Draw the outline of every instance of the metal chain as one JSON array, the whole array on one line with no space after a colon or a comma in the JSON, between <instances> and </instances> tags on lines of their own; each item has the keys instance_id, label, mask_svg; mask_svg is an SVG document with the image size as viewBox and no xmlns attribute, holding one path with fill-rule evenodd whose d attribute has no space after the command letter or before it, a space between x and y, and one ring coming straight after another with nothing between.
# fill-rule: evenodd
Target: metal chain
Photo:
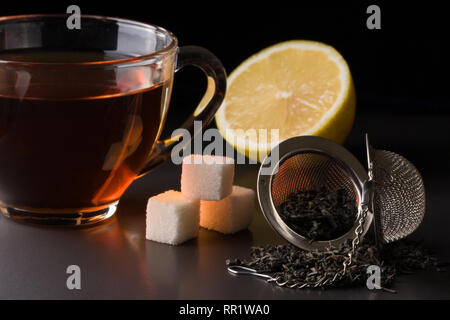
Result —
<instances>
[{"instance_id":1,"label":"metal chain","mask_svg":"<svg viewBox=\"0 0 450 320\"><path fill-rule=\"evenodd\" d=\"M343 264L343 269L341 273L337 273L331 281L330 284L334 282L338 279L342 279L345 275L348 267L352 264L356 249L359 245L361 241L361 238L363 233L365 221L368 213L368 207L365 203L361 205L362 211L361 216L358 222L358 226L355 230L355 237L352 241L352 248Z\"/></svg>"},{"instance_id":2,"label":"metal chain","mask_svg":"<svg viewBox=\"0 0 450 320\"><path fill-rule=\"evenodd\" d=\"M352 248L348 255L345 259L343 263L343 270L340 272L336 272L333 277L329 277L328 274L325 275L320 279L314 282L303 282L294 280L280 281L280 277L269 277L266 282L273 282L277 285L281 287L300 288L307 288L320 287L326 285L326 284L331 285L335 282L342 279L345 275L348 268L352 263L356 250L360 243L364 228L364 226L368 212L368 206L365 204L361 204L361 215L358 222L358 225L355 230L355 237L352 241Z\"/></svg>"}]
</instances>

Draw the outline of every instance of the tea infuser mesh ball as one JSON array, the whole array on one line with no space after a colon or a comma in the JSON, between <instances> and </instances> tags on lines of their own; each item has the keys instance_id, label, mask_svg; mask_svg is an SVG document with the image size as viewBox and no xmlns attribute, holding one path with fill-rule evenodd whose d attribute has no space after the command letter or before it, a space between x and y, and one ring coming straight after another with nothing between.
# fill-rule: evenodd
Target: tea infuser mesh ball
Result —
<instances>
[{"instance_id":1,"label":"tea infuser mesh ball","mask_svg":"<svg viewBox=\"0 0 450 320\"><path fill-rule=\"evenodd\" d=\"M374 149L370 145L366 134L366 145L368 165L367 173L358 160L348 151L344 147L324 138L309 136L296 137L280 143L278 147L279 161L270 174L263 174L261 169L258 178L258 197L263 214L273 228L284 238L298 247L308 250L336 247L346 240L354 238L355 234L362 212L363 206L367 206L367 216L362 226L362 237L366 233L374 216L377 239L380 243L388 243L405 237L411 233L421 224L425 211L425 196L424 185L419 172L407 159L393 152ZM325 241L312 241L296 233L286 225L277 212L277 207L286 200L291 193L301 190L316 190L324 187L333 192L343 188L358 208L358 214L352 229L339 238ZM262 164L262 168L267 166L271 159L268 155Z\"/></svg>"},{"instance_id":2,"label":"tea infuser mesh ball","mask_svg":"<svg viewBox=\"0 0 450 320\"><path fill-rule=\"evenodd\" d=\"M415 231L422 221L425 213L425 190L422 178L419 172L407 159L393 152L382 150L377 150L371 147L366 136L366 142L368 157L369 171L373 179L373 210L375 218L375 228L377 241L381 244L395 241L405 237Z\"/></svg>"},{"instance_id":3,"label":"tea infuser mesh ball","mask_svg":"<svg viewBox=\"0 0 450 320\"><path fill-rule=\"evenodd\" d=\"M392 152L374 149L370 145L366 134L366 146L368 170L367 173L359 161L344 147L324 138L309 136L300 136L283 141L277 146L279 158L275 166L270 154L263 160L258 177L258 198L263 214L271 227L286 240L297 247L307 250L324 250L328 248L336 248L347 240L352 240L352 248L344 262L342 271L316 283L311 283L299 281L279 283L277 279L247 267L229 266L228 271L234 274L247 274L262 277L280 286L301 287L315 287L330 284L343 277L361 240L374 220L376 238L379 245L403 238L410 234L421 224L425 211L425 193L423 181L417 169L405 158ZM291 193L301 190L312 190L324 187L332 191L344 188L354 201L358 211L353 228L339 238L325 241L313 241L295 232L280 217L277 207L286 200Z\"/></svg>"},{"instance_id":4,"label":"tea infuser mesh ball","mask_svg":"<svg viewBox=\"0 0 450 320\"><path fill-rule=\"evenodd\" d=\"M296 246L306 250L324 250L330 247L337 247L345 241L353 238L362 212L361 207L364 190L364 182L368 180L368 175L358 160L345 148L327 139L311 136L302 136L287 140L279 144L278 148L279 160L276 167L274 166L272 171L264 170L265 175L261 169L258 176L258 197L263 214L271 226L285 239ZM318 190L323 187L332 192L342 189L346 190L348 197L355 202L355 207L359 209L354 225L349 231L338 238L324 241L312 241L303 235L297 233L282 220L277 210L280 204L284 202L290 194L303 190ZM367 216L362 226L362 236L366 233L370 226L373 217L372 212L368 212ZM266 167L269 156L263 162L261 168Z\"/></svg>"},{"instance_id":5,"label":"tea infuser mesh ball","mask_svg":"<svg viewBox=\"0 0 450 320\"><path fill-rule=\"evenodd\" d=\"M277 207L288 200L288 195L302 190L318 190L324 187L332 193L340 189L345 189L351 200L357 202L358 196L357 191L350 175L348 175L344 164L337 160L322 154L314 153L299 153L287 159L279 166L278 172L273 176L271 193L273 204Z\"/></svg>"}]
</instances>

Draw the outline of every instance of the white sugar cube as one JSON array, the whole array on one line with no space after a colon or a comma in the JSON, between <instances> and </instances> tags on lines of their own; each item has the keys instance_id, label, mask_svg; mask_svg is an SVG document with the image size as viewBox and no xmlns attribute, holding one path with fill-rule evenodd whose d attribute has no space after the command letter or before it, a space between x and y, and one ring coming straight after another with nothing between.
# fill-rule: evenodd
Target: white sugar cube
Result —
<instances>
[{"instance_id":1,"label":"white sugar cube","mask_svg":"<svg viewBox=\"0 0 450 320\"><path fill-rule=\"evenodd\" d=\"M191 155L184 158L182 165L181 188L181 192L185 195L189 197L202 200L215 201L220 200L231 194L233 185L234 171L234 159L225 157L206 155Z\"/></svg>"},{"instance_id":2,"label":"white sugar cube","mask_svg":"<svg viewBox=\"0 0 450 320\"><path fill-rule=\"evenodd\" d=\"M175 245L182 243L197 236L199 227L199 200L187 198L181 192L170 190L150 198L147 204L146 231L146 238L155 241Z\"/></svg>"},{"instance_id":3,"label":"white sugar cube","mask_svg":"<svg viewBox=\"0 0 450 320\"><path fill-rule=\"evenodd\" d=\"M200 201L200 226L226 234L234 233L247 228L250 224L253 218L255 192L251 189L238 186L233 186L232 194L224 199L219 201Z\"/></svg>"}]
</instances>

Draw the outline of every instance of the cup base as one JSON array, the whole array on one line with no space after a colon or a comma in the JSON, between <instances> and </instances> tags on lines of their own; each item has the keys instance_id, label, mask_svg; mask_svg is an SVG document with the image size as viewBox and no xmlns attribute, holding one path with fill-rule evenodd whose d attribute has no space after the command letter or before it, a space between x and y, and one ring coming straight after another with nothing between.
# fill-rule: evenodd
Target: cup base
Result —
<instances>
[{"instance_id":1,"label":"cup base","mask_svg":"<svg viewBox=\"0 0 450 320\"><path fill-rule=\"evenodd\" d=\"M0 210L4 216L13 220L20 222L45 225L77 226L82 226L95 224L110 218L115 214L117 208L118 202L118 201L100 210L89 212L58 213L56 212L49 213L41 212L37 213L6 206L0 206Z\"/></svg>"}]
</instances>

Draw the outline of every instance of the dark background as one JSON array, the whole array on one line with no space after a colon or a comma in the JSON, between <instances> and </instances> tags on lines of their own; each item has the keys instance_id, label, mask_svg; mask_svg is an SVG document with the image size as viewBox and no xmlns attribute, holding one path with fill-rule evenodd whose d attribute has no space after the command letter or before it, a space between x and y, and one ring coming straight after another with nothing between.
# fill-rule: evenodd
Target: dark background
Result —
<instances>
[{"instance_id":1,"label":"dark background","mask_svg":"<svg viewBox=\"0 0 450 320\"><path fill-rule=\"evenodd\" d=\"M334 46L348 62L353 76L357 95L357 114L372 112L377 116L389 117L395 114L401 114L400 121L405 123L411 114L437 118L450 117L449 86L450 63L448 57L448 14L441 2L379 1L294 1L279 0L272 2L230 0L226 1L152 1L131 2L123 1L31 2L9 2L0 6L0 16L31 13L65 13L70 3L79 5L82 13L115 16L147 22L161 26L171 31L178 37L180 46L192 44L206 47L218 56L229 73L248 57L266 47L282 41L297 39L305 39L321 41ZM201 72L192 67L187 67L177 74L166 130L168 134L179 125L190 113L203 94L206 83ZM412 141L408 132L420 131L419 141L427 145L436 143L436 133L418 121L411 123L400 130L382 132L399 139L397 144L402 145L411 141L417 149L417 141ZM381 8L381 30L370 30L366 27L367 7L375 3ZM372 119L371 134L383 131L383 117L378 124ZM448 129L440 133L448 146L450 135ZM423 161L430 161L428 153ZM433 160L439 157L433 153ZM421 159L426 154L420 152Z\"/></svg>"},{"instance_id":2,"label":"dark background","mask_svg":"<svg viewBox=\"0 0 450 320\"><path fill-rule=\"evenodd\" d=\"M162 26L173 32L178 37L180 45L194 44L206 47L218 56L229 73L245 59L263 48L284 40L307 39L325 42L333 46L344 56L350 67L355 84L357 97L357 110L354 128L345 144L364 164L363 133L369 132L373 146L399 153L414 163L424 178L427 196L427 212L423 223L415 234L442 257L450 259L450 194L448 184L450 180L450 111L449 94L448 13L441 2L371 1L344 1L337 3L318 1L190 1L186 3L171 1L121 1L36 2L32 3L12 2L0 6L0 16L30 13L64 13L70 4L80 5L82 13L115 16L143 21ZM201 73L192 67L177 73L166 131L170 132L193 110L205 87L205 81ZM176 177L166 176L174 170L160 168L133 187L137 189L142 182L156 189L157 181L175 181ZM366 26L367 15L366 10L371 3L381 7L381 30L369 30ZM422 298L434 292L433 284L417 281L417 295ZM249 186L256 184L256 169L248 172L250 182ZM448 288L448 284L442 284L441 289Z\"/></svg>"},{"instance_id":3,"label":"dark background","mask_svg":"<svg viewBox=\"0 0 450 320\"><path fill-rule=\"evenodd\" d=\"M325 42L335 47L346 59L351 69L359 96L364 101L378 102L386 98L395 98L397 102L407 103L409 108L421 108L426 103L428 108L448 109L447 91L449 64L447 57L448 15L441 2L371 1L328 1L289 1L281 0L270 2L234 1L143 1L139 2L115 1L28 2L8 2L0 7L0 15L9 15L31 13L64 13L70 4L79 4L82 13L116 16L157 24L170 30L178 37L180 45L193 44L207 47L221 59L228 73L247 57L268 46L284 40L307 39ZM381 7L381 30L370 30L365 26L368 15L365 10L372 3Z\"/></svg>"},{"instance_id":4,"label":"dark background","mask_svg":"<svg viewBox=\"0 0 450 320\"><path fill-rule=\"evenodd\" d=\"M115 16L147 22L161 26L171 31L178 37L180 46L193 44L206 47L218 56L229 73L248 57L266 47L282 41L297 39L305 39L321 41L334 46L348 62L354 79L357 97L357 114L354 128L345 144L363 161L362 134L368 131L375 146L398 152L411 160L426 176L427 170L442 177L450 160L450 121L449 85L450 65L448 54L448 14L441 2L377 1L292 1L279 0L272 2L230 0L225 1L109 1L45 2L11 2L0 7L0 16L30 13L65 13L70 3L79 5L82 13ZM192 111L204 92L206 82L201 72L191 66L176 74L170 112L165 130L166 135L176 129ZM370 30L366 27L367 7L375 3L381 8L381 30Z\"/></svg>"},{"instance_id":5,"label":"dark background","mask_svg":"<svg viewBox=\"0 0 450 320\"><path fill-rule=\"evenodd\" d=\"M350 67L356 88L357 100L357 113L354 127L345 145L364 162L363 134L368 131L375 146L398 152L412 161L419 169L424 177L428 192L440 196L432 203L445 210L448 189L446 185L447 167L450 162L450 119L449 86L450 64L448 56L448 14L441 2L379 1L279 1L230 1L137 1L18 2L10 1L0 7L0 16L33 13L65 13L68 5L79 4L82 13L115 16L143 21L162 26L171 31L178 37L180 46L192 44L206 47L217 55L229 73L248 57L262 49L277 42L294 39L305 39L321 41L333 46L344 56ZM165 131L170 134L192 111L204 92L205 80L201 72L188 66L176 75L171 106ZM381 8L381 30L370 30L366 27L367 7L375 3Z\"/></svg>"}]
</instances>

